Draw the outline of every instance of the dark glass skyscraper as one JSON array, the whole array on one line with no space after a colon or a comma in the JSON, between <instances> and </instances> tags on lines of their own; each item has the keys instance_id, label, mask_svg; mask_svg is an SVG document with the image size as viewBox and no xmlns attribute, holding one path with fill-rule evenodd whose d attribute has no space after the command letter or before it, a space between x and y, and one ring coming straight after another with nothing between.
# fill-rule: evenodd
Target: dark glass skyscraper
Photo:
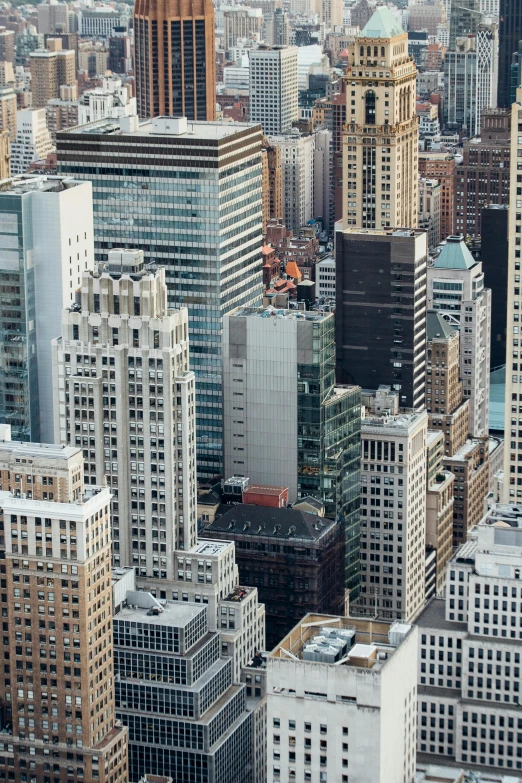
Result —
<instances>
[{"instance_id":1,"label":"dark glass skyscraper","mask_svg":"<svg viewBox=\"0 0 522 783\"><path fill-rule=\"evenodd\" d=\"M185 116L190 120L215 120L216 90L214 11L212 0L136 0L134 11L135 49L135 73L138 115L144 119L165 115L177 117Z\"/></svg>"},{"instance_id":2,"label":"dark glass skyscraper","mask_svg":"<svg viewBox=\"0 0 522 783\"><path fill-rule=\"evenodd\" d=\"M518 44L522 37L522 2L518 0L500 0L499 11L500 18L499 27L499 56L498 79L498 107L507 107L511 105L511 66L514 53L518 51Z\"/></svg>"}]
</instances>

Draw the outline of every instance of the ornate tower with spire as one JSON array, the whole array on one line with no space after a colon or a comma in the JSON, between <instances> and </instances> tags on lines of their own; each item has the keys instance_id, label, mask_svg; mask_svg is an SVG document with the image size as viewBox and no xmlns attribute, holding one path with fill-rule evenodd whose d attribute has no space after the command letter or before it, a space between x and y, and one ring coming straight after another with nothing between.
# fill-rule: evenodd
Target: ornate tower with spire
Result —
<instances>
[{"instance_id":1,"label":"ornate tower with spire","mask_svg":"<svg viewBox=\"0 0 522 783\"><path fill-rule=\"evenodd\" d=\"M343 136L343 226L370 228L396 227L413 228L417 226L418 197L417 183L418 153L418 120L415 109L416 95L416 67L408 52L408 37L390 10L384 6L377 9L350 48L350 64L346 74L346 123Z\"/></svg>"}]
</instances>

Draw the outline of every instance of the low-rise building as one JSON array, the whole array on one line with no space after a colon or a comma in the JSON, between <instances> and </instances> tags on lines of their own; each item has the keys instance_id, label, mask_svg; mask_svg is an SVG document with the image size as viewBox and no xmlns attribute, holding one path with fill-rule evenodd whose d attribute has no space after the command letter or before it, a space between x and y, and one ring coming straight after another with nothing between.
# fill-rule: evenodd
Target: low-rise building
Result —
<instances>
[{"instance_id":1,"label":"low-rise building","mask_svg":"<svg viewBox=\"0 0 522 783\"><path fill-rule=\"evenodd\" d=\"M220 540L233 540L236 547L236 559L240 583L257 586L259 598L265 605L267 638L267 650L274 648L303 616L307 612L344 613L345 598L344 589L344 527L342 522L319 517L297 509L247 505L247 503L221 507L222 514L202 532L202 536Z\"/></svg>"}]
</instances>

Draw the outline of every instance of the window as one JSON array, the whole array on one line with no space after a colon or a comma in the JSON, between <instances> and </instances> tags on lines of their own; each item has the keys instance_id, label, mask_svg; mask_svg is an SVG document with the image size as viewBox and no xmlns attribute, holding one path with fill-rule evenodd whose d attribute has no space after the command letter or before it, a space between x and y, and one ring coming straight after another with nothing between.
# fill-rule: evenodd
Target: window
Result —
<instances>
[{"instance_id":1,"label":"window","mask_svg":"<svg viewBox=\"0 0 522 783\"><path fill-rule=\"evenodd\" d=\"M376 93L372 90L368 90L365 95L365 120L366 124L375 124L376 120Z\"/></svg>"}]
</instances>

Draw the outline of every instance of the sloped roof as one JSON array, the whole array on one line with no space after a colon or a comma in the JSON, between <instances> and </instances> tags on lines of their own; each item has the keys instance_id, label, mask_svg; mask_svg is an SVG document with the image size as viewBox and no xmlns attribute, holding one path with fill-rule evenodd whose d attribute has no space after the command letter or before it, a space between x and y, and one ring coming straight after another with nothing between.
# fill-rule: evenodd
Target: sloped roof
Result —
<instances>
[{"instance_id":1,"label":"sloped roof","mask_svg":"<svg viewBox=\"0 0 522 783\"><path fill-rule=\"evenodd\" d=\"M334 520L318 517L317 515L286 507L282 508L269 507L246 504L238 504L230 506L224 505L220 506L217 517L210 525L205 528L205 536L212 537L212 533L224 532L232 538L236 534L242 534L265 536L280 538L298 538L313 541L320 539L325 532L337 524Z\"/></svg>"},{"instance_id":2,"label":"sloped roof","mask_svg":"<svg viewBox=\"0 0 522 783\"><path fill-rule=\"evenodd\" d=\"M302 275L295 261L290 261L286 263L285 272L289 278L300 279Z\"/></svg>"},{"instance_id":3,"label":"sloped roof","mask_svg":"<svg viewBox=\"0 0 522 783\"><path fill-rule=\"evenodd\" d=\"M466 245L462 236L449 236L433 266L435 268L458 269L470 269L477 263Z\"/></svg>"},{"instance_id":4,"label":"sloped roof","mask_svg":"<svg viewBox=\"0 0 522 783\"><path fill-rule=\"evenodd\" d=\"M379 6L375 11L361 32L358 37L366 38L371 37L386 39L395 37L404 33L404 31L390 10L387 6Z\"/></svg>"},{"instance_id":5,"label":"sloped roof","mask_svg":"<svg viewBox=\"0 0 522 783\"><path fill-rule=\"evenodd\" d=\"M449 324L438 311L429 310L427 311L426 332L426 337L428 341L430 341L437 337L442 338L449 338L453 332L456 331L456 327Z\"/></svg>"}]
</instances>

